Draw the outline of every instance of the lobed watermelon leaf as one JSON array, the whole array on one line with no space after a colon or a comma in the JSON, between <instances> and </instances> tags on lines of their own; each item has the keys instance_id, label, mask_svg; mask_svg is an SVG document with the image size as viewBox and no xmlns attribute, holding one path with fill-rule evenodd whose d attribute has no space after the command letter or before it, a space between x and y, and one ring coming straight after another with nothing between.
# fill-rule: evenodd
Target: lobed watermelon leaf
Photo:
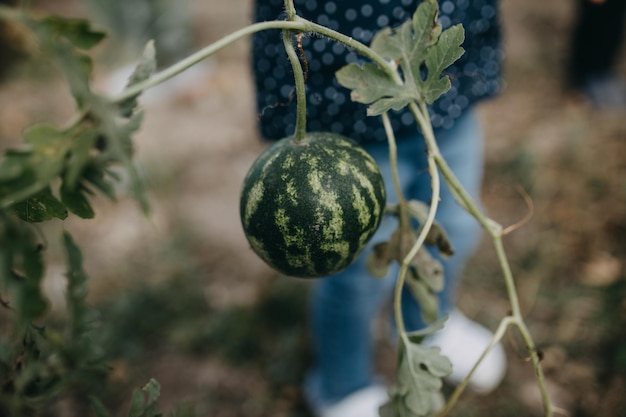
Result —
<instances>
[{"instance_id":1,"label":"lobed watermelon leaf","mask_svg":"<svg viewBox=\"0 0 626 417\"><path fill-rule=\"evenodd\" d=\"M440 391L442 387L442 378L452 373L452 365L446 357L442 356L438 347L425 347L419 344L404 340L400 354L401 356L399 363L397 385L390 393L391 401L380 409L381 417L395 417L399 416L414 417L423 417L428 416L437 411L439 399L441 395Z\"/></svg>"},{"instance_id":2,"label":"lobed watermelon leaf","mask_svg":"<svg viewBox=\"0 0 626 417\"><path fill-rule=\"evenodd\" d=\"M461 45L464 40L464 31L462 25L455 25L443 31L441 25L437 22L438 4L436 0L425 0L418 7L411 20L394 29L386 28L378 32L370 46L384 58L394 62L400 67L403 83L399 84L380 68L373 64L358 65L354 63L341 68L336 74L339 84L352 90L351 96L352 100L370 105L367 110L368 115L379 115L389 110L398 110L413 102L423 100L430 105L448 90L451 84L448 76L444 75L445 69L461 57L464 51Z\"/></svg>"}]
</instances>

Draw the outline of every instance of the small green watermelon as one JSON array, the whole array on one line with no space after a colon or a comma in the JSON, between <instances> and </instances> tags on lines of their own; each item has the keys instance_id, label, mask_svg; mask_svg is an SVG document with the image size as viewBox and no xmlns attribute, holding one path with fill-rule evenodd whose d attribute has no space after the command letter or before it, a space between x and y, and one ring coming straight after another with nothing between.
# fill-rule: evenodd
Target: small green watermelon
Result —
<instances>
[{"instance_id":1,"label":"small green watermelon","mask_svg":"<svg viewBox=\"0 0 626 417\"><path fill-rule=\"evenodd\" d=\"M240 200L240 215L244 231L252 248L267 264L286 275L298 277L324 277L341 271L353 262L378 228L384 213L386 198L383 180L377 165L371 156L361 147L353 141L340 135L323 132L307 133L304 139L296 142L292 136L278 141L263 152L254 163L245 177Z\"/></svg>"}]
</instances>

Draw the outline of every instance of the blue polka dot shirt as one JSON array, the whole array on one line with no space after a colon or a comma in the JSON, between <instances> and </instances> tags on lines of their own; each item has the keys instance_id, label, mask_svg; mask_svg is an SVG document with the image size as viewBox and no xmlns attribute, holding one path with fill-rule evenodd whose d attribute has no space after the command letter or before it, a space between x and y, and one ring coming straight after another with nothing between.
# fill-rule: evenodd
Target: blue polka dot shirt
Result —
<instances>
[{"instance_id":1,"label":"blue polka dot shirt","mask_svg":"<svg viewBox=\"0 0 626 417\"><path fill-rule=\"evenodd\" d=\"M430 107L431 121L435 128L449 129L460 116L478 101L496 94L502 88L501 71L502 52L496 0L440 0L439 21L444 30L451 25L462 23L465 29L464 56L445 71L451 78L452 88ZM339 85L334 73L348 63L364 63L365 59L340 44L325 38L306 36L302 42L308 64L307 87L307 131L329 131L341 134L360 142L387 140L380 117L366 116L366 105L350 101L350 91ZM280 30L270 30L255 34L252 43L252 61L261 135L267 139L274 140L293 135L295 127L295 105L293 73L284 49ZM344 0L295 0L296 9L301 16L350 36L361 42L369 45L376 32L381 28L398 26L410 18L419 4L419 0L372 0L366 1ZM254 9L256 22L285 18L283 0L257 0ZM417 127L412 115L405 111L389 113L398 138L415 134Z\"/></svg>"}]
</instances>

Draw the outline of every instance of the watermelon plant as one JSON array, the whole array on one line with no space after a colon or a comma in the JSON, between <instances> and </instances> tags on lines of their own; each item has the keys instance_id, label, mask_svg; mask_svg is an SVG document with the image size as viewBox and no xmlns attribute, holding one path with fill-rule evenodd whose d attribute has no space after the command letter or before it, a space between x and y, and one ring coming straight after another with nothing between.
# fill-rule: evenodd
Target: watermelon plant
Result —
<instances>
[{"instance_id":1,"label":"watermelon plant","mask_svg":"<svg viewBox=\"0 0 626 417\"><path fill-rule=\"evenodd\" d=\"M443 253L450 249L443 231L434 223L442 178L453 191L459 203L474 216L492 238L502 269L511 305L511 314L503 318L483 358L511 327L517 330L524 342L537 377L546 417L554 413L536 347L522 316L514 281L502 243L503 227L485 216L459 183L439 151L427 108L451 87L444 70L461 56L464 31L458 24L443 31L437 20L438 1L423 0L410 20L398 28L380 30L369 47L339 32L299 17L292 1L285 0L287 20L255 23L230 34L160 72L155 73L155 45L149 43L126 89L115 97L103 97L90 90L91 59L88 52L105 37L86 21L48 16L34 17L26 10L0 6L0 19L28 28L41 51L57 62L76 101L77 115L62 128L42 123L24 131L24 147L8 150L0 161L0 302L11 323L11 339L0 339L0 415L33 415L66 394L88 399L80 410L91 408L97 417L109 416L97 395L100 385L106 382L107 366L91 337L94 325L84 299L87 285L80 250L68 233L63 236L68 266L68 318L66 329L45 328L37 324L47 312L47 303L40 287L45 268L42 252L47 246L31 225L71 214L88 219L95 215L89 198L94 191L115 199L114 183L120 179L119 168L124 169L132 191L144 211L148 210L147 199L132 158L132 136L140 127L142 114L137 99L143 91L168 80L238 40L261 30L282 29L285 49L294 70L298 111L294 135L266 149L252 166L242 186L240 210L243 228L254 251L270 265L287 275L313 277L327 275L343 269L355 259L376 230L384 213L399 217L399 229L385 247L375 251L368 261L375 275L395 260L401 265L393 301L399 337L397 386L392 392L390 404L382 410L384 416L409 416L446 415L455 405L471 377L471 372L451 395L442 410L436 410L431 399L441 391L441 379L450 371L450 364L437 350L423 347L419 342L429 331L409 334L404 327L400 295L405 284L411 286L423 307L433 303L433 293L441 284L434 273L414 274L423 261L423 244L436 244ZM349 139L326 132L306 131L305 76L293 40L315 33L347 46L370 61L363 65L349 64L337 73L338 83L351 90L351 99L368 106L368 115L382 118L389 142L391 163L399 202L387 205L380 173L371 157ZM426 140L433 193L430 206L403 199L397 182L395 138L387 112L409 107ZM151 381L145 388L148 398L136 393L128 416L155 416L158 385ZM421 222L418 230L413 229L413 218ZM86 376L99 384L83 384Z\"/></svg>"}]
</instances>

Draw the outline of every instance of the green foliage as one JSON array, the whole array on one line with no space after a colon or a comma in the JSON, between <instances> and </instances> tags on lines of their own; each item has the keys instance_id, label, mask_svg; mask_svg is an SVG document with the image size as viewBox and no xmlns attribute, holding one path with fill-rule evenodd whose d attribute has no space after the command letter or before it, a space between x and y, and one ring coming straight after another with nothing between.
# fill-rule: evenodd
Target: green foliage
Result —
<instances>
[{"instance_id":1,"label":"green foliage","mask_svg":"<svg viewBox=\"0 0 626 417\"><path fill-rule=\"evenodd\" d=\"M106 35L92 29L88 21L55 17L35 19L19 12L7 13L3 8L3 13L29 28L37 39L42 53L56 60L68 81L72 93L81 112L80 117L64 129L46 124L35 124L24 132L22 148L8 150L0 159L0 278L0 291L10 296L6 303L13 308L18 322L27 323L42 316L47 304L41 292L40 283L44 273L42 254L43 247L30 223L44 222L54 218L65 219L70 212L82 218L93 218L95 213L90 202L91 195L97 190L110 198L115 198L113 182L120 177L111 170L117 165L123 165L129 173L135 194L143 206L147 207L140 182L131 161L132 150L131 136L140 126L142 114L136 113L127 102L122 115L120 108L91 92L89 85L92 63L86 52L100 42ZM142 69L135 83L149 76L149 70Z\"/></svg>"},{"instance_id":2,"label":"green foliage","mask_svg":"<svg viewBox=\"0 0 626 417\"><path fill-rule=\"evenodd\" d=\"M387 28L379 31L372 41L371 48L384 58L396 63L402 71L403 81L400 85L382 69L373 64L366 64L362 66L351 64L344 67L337 72L337 77L340 84L352 90L352 100L370 105L367 111L369 115L379 115L389 110L399 110L411 103L423 100L430 105L450 88L449 76L442 75L445 69L457 60L464 52L460 45L464 40L464 31L461 25L455 25L442 32L441 25L437 22L438 4L436 0L428 0L421 2L412 18L396 29Z\"/></svg>"},{"instance_id":3,"label":"green foliage","mask_svg":"<svg viewBox=\"0 0 626 417\"><path fill-rule=\"evenodd\" d=\"M158 400L160 396L160 385L155 379L150 379L148 383L142 388L133 391L130 407L126 417L164 417L164 414L158 411ZM96 417L113 417L97 397L91 396L90 399L92 407ZM181 406L167 415L169 417L193 417L194 413L192 409L188 407Z\"/></svg>"},{"instance_id":4,"label":"green foliage","mask_svg":"<svg viewBox=\"0 0 626 417\"><path fill-rule=\"evenodd\" d=\"M49 16L35 19L20 11L1 6L0 17L10 19L30 29L39 46L41 54L55 61L66 78L80 115L66 127L60 128L47 124L37 124L23 131L23 147L7 150L0 160L0 304L9 319L6 330L10 338L0 337L0 415L37 415L59 399L73 397L77 408L89 409L86 399L98 395L105 383L109 369L104 352L94 336L98 326L98 316L86 305L87 277L82 267L82 254L68 232L63 235L63 244L67 257L67 319L57 325L46 323L48 304L40 286L45 272L44 256L45 238L34 224L56 219L65 220L70 213L82 218L92 218L96 214L89 200L96 191L112 199L116 198L113 183L121 177L114 170L121 166L127 171L134 195L146 210L147 205L142 186L131 160L132 148L131 136L141 125L141 113L136 111L137 96L120 106L94 94L90 88L92 61L87 52L104 39L105 34L93 29L88 21ZM131 416L156 416L155 406L158 389L150 384L148 400L142 404L137 398ZM135 84L149 77L154 67L153 54L145 56L132 80ZM91 403L103 413L96 400Z\"/></svg>"},{"instance_id":5,"label":"green foliage","mask_svg":"<svg viewBox=\"0 0 626 417\"><path fill-rule=\"evenodd\" d=\"M452 369L450 361L445 357L441 355L439 347L424 347L417 343L403 344L404 350L401 354L400 364L398 372L398 383L393 400L398 408L404 408L408 415L424 416L434 411L433 397L440 392L442 385L442 378L451 373Z\"/></svg>"},{"instance_id":6,"label":"green foliage","mask_svg":"<svg viewBox=\"0 0 626 417\"><path fill-rule=\"evenodd\" d=\"M438 347L425 347L420 344L424 337L442 328L446 319L439 319L425 329L410 333L406 337L402 337L398 359L397 383L390 393L390 401L381 408L380 413L381 417L421 417L431 415L439 410L443 401L441 392L442 384L442 378L452 373L452 365L446 357L442 356Z\"/></svg>"},{"instance_id":7,"label":"green foliage","mask_svg":"<svg viewBox=\"0 0 626 417\"><path fill-rule=\"evenodd\" d=\"M11 214L0 211L0 293L3 297L8 294L9 299L3 300L3 304L12 309L19 320L20 324L27 323L42 315L47 310L47 303L41 292L41 282L44 272L44 263L42 255L42 247L37 236L32 228L24 226L23 222Z\"/></svg>"},{"instance_id":8,"label":"green foliage","mask_svg":"<svg viewBox=\"0 0 626 417\"><path fill-rule=\"evenodd\" d=\"M133 73L131 75L128 82L127 87L130 87L148 79L156 70L157 65L156 62L156 52L153 40L147 43L140 61ZM137 100L139 94L138 94L128 99L120 104L121 110L121 114L128 117L133 113L138 104Z\"/></svg>"},{"instance_id":9,"label":"green foliage","mask_svg":"<svg viewBox=\"0 0 626 417\"><path fill-rule=\"evenodd\" d=\"M9 372L0 376L2 390L0 394L0 410L6 410L11 415L30 415L44 405L53 402L61 392L67 392L77 395L84 393L94 393L101 389L108 369L100 349L91 337L94 329L93 318L85 304L87 278L82 268L82 257L80 251L69 235L64 234L64 243L68 259L67 272L67 298L68 318L62 330L34 324L32 320L41 314L40 309L25 310L22 304L39 306L43 301L39 288L23 295L13 312L17 321L13 331L15 343L4 342L6 347L0 360L0 366ZM32 276L28 272L25 277Z\"/></svg>"},{"instance_id":10,"label":"green foliage","mask_svg":"<svg viewBox=\"0 0 626 417\"><path fill-rule=\"evenodd\" d=\"M131 161L132 153L131 136L141 125L141 113L136 112L137 101L135 97L120 105L111 103L91 91L90 86L92 62L86 51L97 45L106 35L92 29L89 22L83 20L48 17L36 20L20 14L18 20L33 31L42 53L54 59L67 80L72 94L80 111L80 116L66 128L59 128L45 124L35 125L24 132L24 149L10 150L0 159L0 209L12 211L25 221L38 222L56 218L65 219L68 211L82 218L91 218L95 215L88 198L96 190L111 198L115 198L112 182L119 178L110 168L121 164L129 174L132 192L146 210L147 204L139 177ZM130 83L141 82L151 75L156 65L153 52L145 54Z\"/></svg>"},{"instance_id":11,"label":"green foliage","mask_svg":"<svg viewBox=\"0 0 626 417\"><path fill-rule=\"evenodd\" d=\"M40 45L42 52L57 59L60 67L67 81L78 106L82 108L89 103L92 94L89 87L89 82L93 63L90 57L83 52L92 48L105 38L105 34L92 29L89 22L81 19L70 19L52 16L39 19L33 19L27 16L22 16L22 22L32 31Z\"/></svg>"},{"instance_id":12,"label":"green foliage","mask_svg":"<svg viewBox=\"0 0 626 417\"><path fill-rule=\"evenodd\" d=\"M67 260L67 320L60 326L41 326L26 322L15 328L14 343L0 338L0 415L37 416L61 397L75 397L76 407L84 409L91 408L97 417L112 416L98 398L104 387L109 369L106 355L95 333L101 330L94 310L90 309L85 302L88 278L83 269L81 252L69 234L65 233L63 239ZM160 390L158 383L152 380L142 389L134 392L128 417L162 417L156 408ZM182 408L170 416L192 416L191 411Z\"/></svg>"}]
</instances>

